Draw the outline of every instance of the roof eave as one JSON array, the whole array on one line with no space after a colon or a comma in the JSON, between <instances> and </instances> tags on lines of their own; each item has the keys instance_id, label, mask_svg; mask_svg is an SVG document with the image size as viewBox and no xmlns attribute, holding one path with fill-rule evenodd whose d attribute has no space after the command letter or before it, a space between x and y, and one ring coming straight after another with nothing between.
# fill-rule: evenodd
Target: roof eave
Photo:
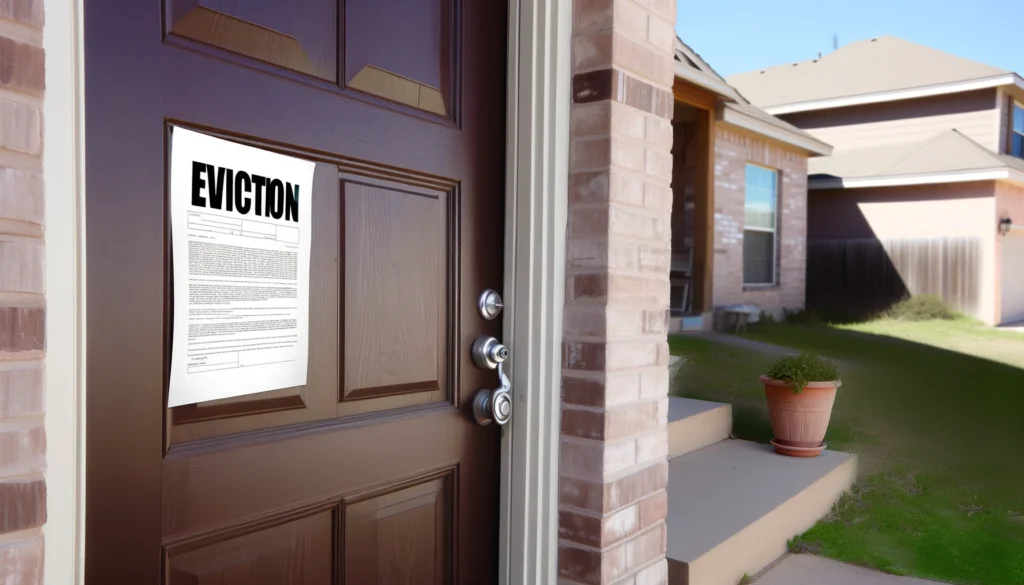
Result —
<instances>
[{"instance_id":1,"label":"roof eave","mask_svg":"<svg viewBox=\"0 0 1024 585\"><path fill-rule=\"evenodd\" d=\"M738 92L726 83L722 82L683 63L676 61L674 64L674 71L675 77L680 78L692 84L716 94L721 97L734 101L740 101Z\"/></svg>"},{"instance_id":2,"label":"roof eave","mask_svg":"<svg viewBox=\"0 0 1024 585\"><path fill-rule=\"evenodd\" d=\"M822 156L830 156L834 150L832 146L808 135L771 124L765 121L731 108L720 108L719 117L721 121L746 130L803 150L813 155Z\"/></svg>"},{"instance_id":3,"label":"roof eave","mask_svg":"<svg viewBox=\"0 0 1024 585\"><path fill-rule=\"evenodd\" d=\"M808 177L808 190L837 189L845 189L904 186L978 181L987 180L1007 180L1024 185L1024 172L1010 167L992 167L994 168L901 175L883 176L853 177L846 178L838 177L832 177L815 179Z\"/></svg>"},{"instance_id":4,"label":"roof eave","mask_svg":"<svg viewBox=\"0 0 1024 585\"><path fill-rule=\"evenodd\" d=\"M1024 80L1014 72L988 77L920 87L825 99L774 105L761 108L773 115L782 115L800 112L829 109L910 99L941 95L1007 86L1016 86L1024 91Z\"/></svg>"}]
</instances>

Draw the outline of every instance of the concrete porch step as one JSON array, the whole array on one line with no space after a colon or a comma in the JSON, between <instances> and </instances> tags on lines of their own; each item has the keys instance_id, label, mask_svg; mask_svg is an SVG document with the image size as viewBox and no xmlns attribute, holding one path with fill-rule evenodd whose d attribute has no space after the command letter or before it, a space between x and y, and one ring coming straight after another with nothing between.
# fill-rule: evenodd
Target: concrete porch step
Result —
<instances>
[{"instance_id":1,"label":"concrete porch step","mask_svg":"<svg viewBox=\"0 0 1024 585\"><path fill-rule=\"evenodd\" d=\"M855 478L857 462L854 455L826 450L820 457L805 459L776 455L770 446L740 440L727 440L671 460L669 469L667 554L669 561L669 581L671 585L737 585L744 574L754 575L785 553L788 540L812 527L851 486Z\"/></svg>"},{"instance_id":2,"label":"concrete porch step","mask_svg":"<svg viewBox=\"0 0 1024 585\"><path fill-rule=\"evenodd\" d=\"M732 425L732 414L731 405L720 403L677 397L669 397L668 425L669 447L668 455L670 459L695 451L726 439L730 436Z\"/></svg>"}]
</instances>

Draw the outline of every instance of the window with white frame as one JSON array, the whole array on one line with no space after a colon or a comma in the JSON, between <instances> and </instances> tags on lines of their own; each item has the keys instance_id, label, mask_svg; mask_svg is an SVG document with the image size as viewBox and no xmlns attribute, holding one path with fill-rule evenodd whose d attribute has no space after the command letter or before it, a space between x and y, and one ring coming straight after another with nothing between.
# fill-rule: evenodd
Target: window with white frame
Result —
<instances>
[{"instance_id":1,"label":"window with white frame","mask_svg":"<svg viewBox=\"0 0 1024 585\"><path fill-rule=\"evenodd\" d=\"M746 169L745 194L745 214L743 248L743 280L745 285L776 285L776 254L778 235L778 175L776 171L753 164L747 164Z\"/></svg>"},{"instance_id":2,"label":"window with white frame","mask_svg":"<svg viewBox=\"0 0 1024 585\"><path fill-rule=\"evenodd\" d=\"M1015 102L1013 107L1009 149L1011 155L1018 157L1024 158L1024 106Z\"/></svg>"}]
</instances>

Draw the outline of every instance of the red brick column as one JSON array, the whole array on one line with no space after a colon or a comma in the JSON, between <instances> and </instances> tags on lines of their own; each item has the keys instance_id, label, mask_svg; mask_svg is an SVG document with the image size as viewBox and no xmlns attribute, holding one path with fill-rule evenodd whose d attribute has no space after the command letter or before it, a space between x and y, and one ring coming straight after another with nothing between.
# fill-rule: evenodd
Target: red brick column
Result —
<instances>
[{"instance_id":1,"label":"red brick column","mask_svg":"<svg viewBox=\"0 0 1024 585\"><path fill-rule=\"evenodd\" d=\"M45 438L43 420L44 281L42 145L42 110L44 83L44 58L42 46L43 6L41 0L12 0L0 2L0 583L35 585L43 582L43 537L40 529L46 518L44 471L45 467Z\"/></svg>"},{"instance_id":2,"label":"red brick column","mask_svg":"<svg viewBox=\"0 0 1024 585\"><path fill-rule=\"evenodd\" d=\"M563 339L562 439L560 464L559 575L565 583L654 585L666 582L667 391L668 387L666 331L668 321L671 207L673 78L675 0L576 0L573 35L573 71L566 291Z\"/></svg>"}]
</instances>

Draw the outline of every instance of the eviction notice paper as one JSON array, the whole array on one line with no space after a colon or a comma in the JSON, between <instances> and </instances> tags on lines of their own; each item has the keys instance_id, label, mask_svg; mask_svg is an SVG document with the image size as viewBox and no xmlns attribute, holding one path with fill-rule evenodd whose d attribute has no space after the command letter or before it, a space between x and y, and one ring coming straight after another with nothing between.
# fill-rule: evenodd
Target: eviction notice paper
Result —
<instances>
[{"instance_id":1,"label":"eviction notice paper","mask_svg":"<svg viewBox=\"0 0 1024 585\"><path fill-rule=\"evenodd\" d=\"M171 136L170 196L174 294L173 339L168 407L304 385L307 379L312 191L314 163L174 127Z\"/></svg>"}]
</instances>

